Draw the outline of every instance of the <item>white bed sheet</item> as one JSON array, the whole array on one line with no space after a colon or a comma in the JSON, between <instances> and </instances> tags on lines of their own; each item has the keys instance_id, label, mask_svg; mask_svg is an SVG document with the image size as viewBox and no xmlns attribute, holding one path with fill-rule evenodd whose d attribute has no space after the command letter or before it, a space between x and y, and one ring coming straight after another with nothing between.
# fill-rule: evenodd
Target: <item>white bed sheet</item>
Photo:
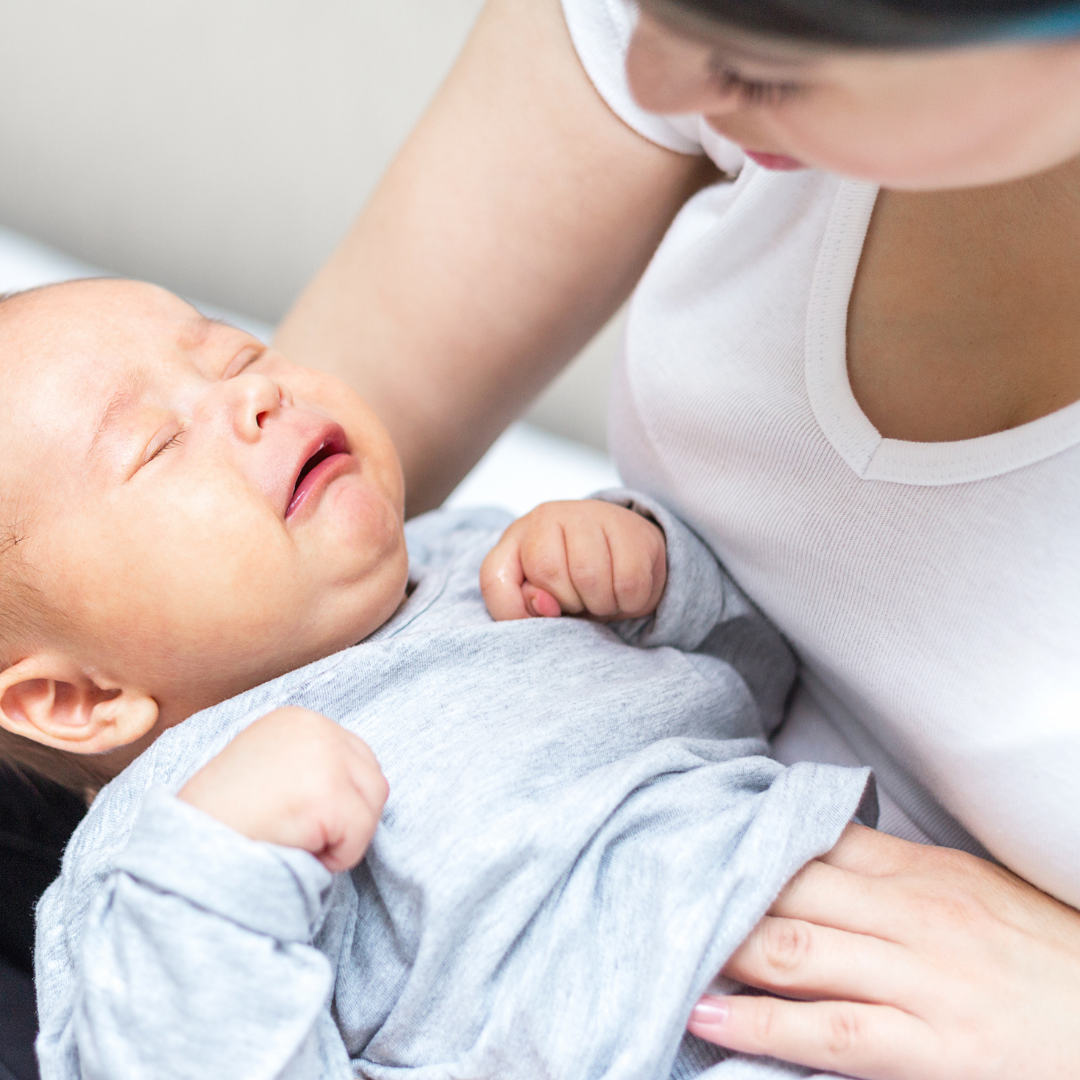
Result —
<instances>
[{"instance_id":1,"label":"white bed sheet","mask_svg":"<svg viewBox=\"0 0 1080 1080\"><path fill-rule=\"evenodd\" d=\"M501 506L518 516L543 501L579 498L599 489L618 485L618 476L609 458L596 450L519 422L510 427L451 495L445 504L453 507L485 505ZM75 278L105 276L106 272L41 243L0 227L0 294ZM273 329L268 324L195 300L196 306L210 316L221 317L262 339L269 342Z\"/></svg>"}]
</instances>

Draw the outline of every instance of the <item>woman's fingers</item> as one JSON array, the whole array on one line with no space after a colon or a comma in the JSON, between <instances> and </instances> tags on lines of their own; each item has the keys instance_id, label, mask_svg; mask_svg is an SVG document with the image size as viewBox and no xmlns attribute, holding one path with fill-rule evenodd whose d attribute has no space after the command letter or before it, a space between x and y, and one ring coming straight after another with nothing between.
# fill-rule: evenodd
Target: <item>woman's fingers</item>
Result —
<instances>
[{"instance_id":1,"label":"woman's fingers","mask_svg":"<svg viewBox=\"0 0 1080 1080\"><path fill-rule=\"evenodd\" d=\"M1018 1075L1060 1080L1076 1076L1080 1045L1080 914L1000 867L958 851L925 847L853 828L831 854L805 867L776 901L770 914L732 957L724 973L785 997L741 996L703 1003L690 1030L732 1049L764 1054L865 1079L1011 1080ZM867 854L876 852L882 861L866 866Z\"/></svg>"},{"instance_id":2,"label":"woman's fingers","mask_svg":"<svg viewBox=\"0 0 1080 1080\"><path fill-rule=\"evenodd\" d=\"M910 869L923 854L934 849L909 842L871 828L852 822L846 828L837 844L827 853L821 857L820 861L844 870L873 877L887 877Z\"/></svg>"},{"instance_id":3,"label":"woman's fingers","mask_svg":"<svg viewBox=\"0 0 1080 1080\"><path fill-rule=\"evenodd\" d=\"M899 940L907 922L905 899L899 895L893 882L852 872L815 860L804 867L780 894L770 909L769 914L779 918L793 919L863 935L872 935L887 941Z\"/></svg>"},{"instance_id":4,"label":"woman's fingers","mask_svg":"<svg viewBox=\"0 0 1080 1080\"><path fill-rule=\"evenodd\" d=\"M872 1080L957 1080L956 1074L946 1072L933 1031L926 1024L902 1010L886 1006L834 1001L796 1002L761 996L703 997L692 1014L688 1029L695 1036L742 1053L768 1056L825 1071Z\"/></svg>"},{"instance_id":5,"label":"woman's fingers","mask_svg":"<svg viewBox=\"0 0 1080 1080\"><path fill-rule=\"evenodd\" d=\"M911 954L905 947L874 937L848 933L801 920L766 916L730 958L722 974L743 983L790 997L814 999L826 997L868 1003L888 1002L901 1007L925 997L927 992Z\"/></svg>"}]
</instances>

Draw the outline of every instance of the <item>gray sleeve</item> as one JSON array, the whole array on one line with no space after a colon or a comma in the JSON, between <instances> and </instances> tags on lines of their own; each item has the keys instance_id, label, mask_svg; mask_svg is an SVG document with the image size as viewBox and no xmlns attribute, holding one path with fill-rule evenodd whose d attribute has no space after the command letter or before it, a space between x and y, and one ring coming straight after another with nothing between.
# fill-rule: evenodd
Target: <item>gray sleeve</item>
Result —
<instances>
[{"instance_id":1,"label":"gray sleeve","mask_svg":"<svg viewBox=\"0 0 1080 1080\"><path fill-rule=\"evenodd\" d=\"M273 1080L352 1077L348 1056L328 1010L334 976L328 959L310 944L324 916L334 877L306 852L251 841L157 787L148 793L127 845L105 887L91 906L85 927L74 1000L65 1030L38 1044L43 1080L137 1080L186 1077Z\"/></svg>"},{"instance_id":2,"label":"gray sleeve","mask_svg":"<svg viewBox=\"0 0 1080 1080\"><path fill-rule=\"evenodd\" d=\"M708 546L685 524L656 500L629 490L613 489L592 496L631 509L657 523L666 534L668 582L655 614L647 618L612 624L612 628L629 643L640 647L673 646L686 651L704 654L729 663L743 678L757 703L763 727L770 732L779 726L797 671L795 659L784 639L730 578Z\"/></svg>"}]
</instances>

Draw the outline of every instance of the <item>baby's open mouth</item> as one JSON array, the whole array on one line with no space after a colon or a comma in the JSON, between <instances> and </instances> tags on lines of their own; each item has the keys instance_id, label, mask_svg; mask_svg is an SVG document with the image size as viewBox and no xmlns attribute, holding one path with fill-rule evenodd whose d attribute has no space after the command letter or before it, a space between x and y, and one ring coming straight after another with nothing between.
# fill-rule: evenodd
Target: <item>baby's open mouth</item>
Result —
<instances>
[{"instance_id":1,"label":"baby's open mouth","mask_svg":"<svg viewBox=\"0 0 1080 1080\"><path fill-rule=\"evenodd\" d=\"M339 472L337 465L345 464L343 459L349 457L344 431L336 425L327 431L315 450L306 458L301 467L294 484L293 491L286 513L286 519L295 512L311 493L322 486L322 480L330 478L330 474Z\"/></svg>"}]
</instances>

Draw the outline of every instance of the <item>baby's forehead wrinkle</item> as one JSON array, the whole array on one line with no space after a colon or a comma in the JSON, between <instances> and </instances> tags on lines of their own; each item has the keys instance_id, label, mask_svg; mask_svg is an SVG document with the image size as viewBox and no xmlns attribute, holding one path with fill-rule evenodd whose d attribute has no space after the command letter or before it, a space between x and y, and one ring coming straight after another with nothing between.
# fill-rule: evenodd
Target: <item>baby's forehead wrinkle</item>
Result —
<instances>
[{"instance_id":1,"label":"baby's forehead wrinkle","mask_svg":"<svg viewBox=\"0 0 1080 1080\"><path fill-rule=\"evenodd\" d=\"M146 379L145 369L141 365L134 370L124 374L122 383L109 398L101 414L88 452L93 452L101 439L112 425L140 398Z\"/></svg>"},{"instance_id":2,"label":"baby's forehead wrinkle","mask_svg":"<svg viewBox=\"0 0 1080 1080\"><path fill-rule=\"evenodd\" d=\"M181 325L181 331L178 337L178 343L182 349L195 349L205 344L210 333L215 326L228 326L223 320L210 317L197 312L188 319L185 319Z\"/></svg>"}]
</instances>

